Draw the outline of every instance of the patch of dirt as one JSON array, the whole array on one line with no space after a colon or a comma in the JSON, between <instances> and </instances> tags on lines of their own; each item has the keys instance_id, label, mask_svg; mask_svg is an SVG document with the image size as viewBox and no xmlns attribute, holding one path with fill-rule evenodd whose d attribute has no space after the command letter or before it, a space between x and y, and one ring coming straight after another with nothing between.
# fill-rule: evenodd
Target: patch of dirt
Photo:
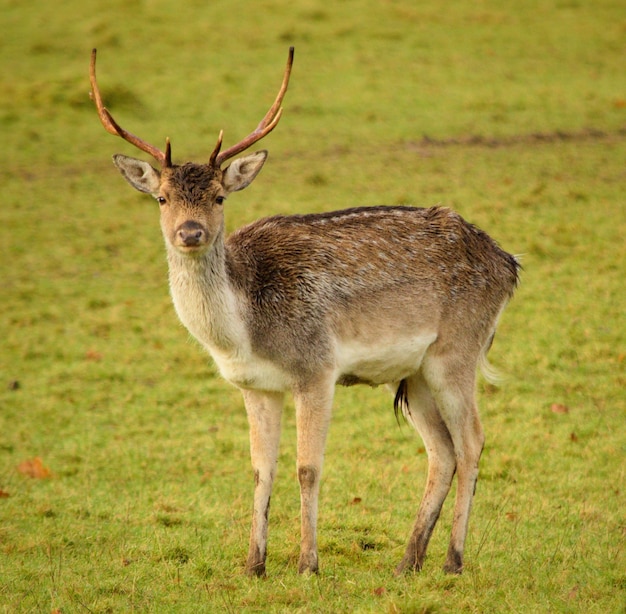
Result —
<instances>
[{"instance_id":1,"label":"patch of dirt","mask_svg":"<svg viewBox=\"0 0 626 614\"><path fill-rule=\"evenodd\" d=\"M544 133L539 132L501 137L492 137L480 135L473 135L440 139L435 139L425 135L418 141L408 141L405 145L410 149L421 150L429 148L438 148L459 146L464 147L485 147L492 148L512 146L522 144L526 145L547 144L558 142L575 142L608 140L614 138L622 138L626 136L626 127L611 131L605 131L592 128L588 128L574 132L559 131Z\"/></svg>"}]
</instances>

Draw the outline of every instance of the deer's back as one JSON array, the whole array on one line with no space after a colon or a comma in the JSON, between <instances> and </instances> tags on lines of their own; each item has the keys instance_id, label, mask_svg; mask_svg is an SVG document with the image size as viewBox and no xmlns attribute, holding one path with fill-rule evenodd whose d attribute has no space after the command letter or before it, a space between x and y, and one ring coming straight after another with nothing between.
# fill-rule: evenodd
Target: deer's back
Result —
<instances>
[{"instance_id":1,"label":"deer's back","mask_svg":"<svg viewBox=\"0 0 626 614\"><path fill-rule=\"evenodd\" d=\"M484 232L464 220L452 210L437 207L417 208L396 206L354 208L329 213L270 217L255 222L238 230L227 238L227 253L239 287L260 303L291 301L315 302L325 299L343 302L362 298L380 291L395 291L418 283L420 291L427 288L448 305L469 296L479 296L488 286L490 296L500 288L504 296L512 292L517 280L517 264L513 256L505 252Z\"/></svg>"}]
</instances>

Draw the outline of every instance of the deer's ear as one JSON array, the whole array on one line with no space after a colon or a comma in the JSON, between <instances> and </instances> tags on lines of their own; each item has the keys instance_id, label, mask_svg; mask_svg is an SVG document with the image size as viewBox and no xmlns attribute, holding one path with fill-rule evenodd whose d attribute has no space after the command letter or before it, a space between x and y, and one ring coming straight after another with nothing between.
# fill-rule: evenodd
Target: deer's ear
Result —
<instances>
[{"instance_id":1,"label":"deer's ear","mask_svg":"<svg viewBox=\"0 0 626 614\"><path fill-rule=\"evenodd\" d=\"M260 171L267 157L268 152L264 150L235 160L224 170L223 179L223 186L228 192L232 192L244 189L253 181Z\"/></svg>"},{"instance_id":2,"label":"deer's ear","mask_svg":"<svg viewBox=\"0 0 626 614\"><path fill-rule=\"evenodd\" d=\"M150 194L156 197L158 195L160 186L160 173L149 164L141 160L125 156L117 153L113 158L114 163L119 170L130 185L139 191Z\"/></svg>"}]
</instances>

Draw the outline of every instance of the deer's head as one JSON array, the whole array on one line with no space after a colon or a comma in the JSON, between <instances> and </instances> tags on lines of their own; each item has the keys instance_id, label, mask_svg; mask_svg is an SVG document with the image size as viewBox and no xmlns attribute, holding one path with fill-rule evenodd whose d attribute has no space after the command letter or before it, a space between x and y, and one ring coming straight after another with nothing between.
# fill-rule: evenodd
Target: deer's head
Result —
<instances>
[{"instance_id":1,"label":"deer's head","mask_svg":"<svg viewBox=\"0 0 626 614\"><path fill-rule=\"evenodd\" d=\"M282 84L275 101L254 131L238 143L221 152L223 132L220 132L216 145L207 164L187 163L179 166L172 163L170 141L166 140L165 152L156 148L119 126L103 103L96 79L96 49L92 51L90 70L91 96L97 107L100 120L107 131L122 138L153 157L158 163L159 169L142 160L118 154L113 157L114 163L133 188L152 195L160 205L162 230L168 247L185 254L200 254L210 249L223 227L223 203L230 193L247 187L259 173L267 157L267 151L261 151L236 159L223 169L223 164L260 140L275 128L282 114L281 104L288 86L294 51L293 46L290 50Z\"/></svg>"}]
</instances>

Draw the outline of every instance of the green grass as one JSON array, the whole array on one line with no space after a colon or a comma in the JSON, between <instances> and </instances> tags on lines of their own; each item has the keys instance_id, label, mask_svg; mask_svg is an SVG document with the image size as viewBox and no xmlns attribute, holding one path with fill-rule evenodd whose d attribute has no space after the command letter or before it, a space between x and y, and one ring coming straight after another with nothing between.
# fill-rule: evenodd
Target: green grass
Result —
<instances>
[{"instance_id":1,"label":"green grass","mask_svg":"<svg viewBox=\"0 0 626 614\"><path fill-rule=\"evenodd\" d=\"M0 0L3 28L0 44L0 127L3 145L0 285L0 612L611 612L626 612L625 386L626 76L622 66L626 23L621 2L456 1L447 3L282 1L170 2L163 0L53 3ZM251 131L272 100L291 43L297 48L294 70L281 125L266 142L272 157L253 187L228 201L229 228L275 213L322 211L358 204L449 205L490 233L509 251L523 255L523 283L505 314L490 358L506 377L501 388L480 385L479 398L487 440L468 538L465 574L455 579L442 574L452 508L446 505L421 574L394 577L423 487L427 462L419 436L395 423L390 399L382 390L338 389L327 453L320 505L320 576L297 576L299 515L293 408L286 409L278 479L272 502L267 580L250 580L243 576L253 489L245 414L240 395L217 377L210 361L178 323L168 297L165 260L155 204L132 191L109 163L111 153L135 151L103 131L87 95L89 50L99 48L99 79L105 99L122 125L160 147L171 136L175 161L207 159L221 127L228 145ZM20 474L18 465L39 456L53 476L36 480Z\"/></svg>"}]
</instances>

